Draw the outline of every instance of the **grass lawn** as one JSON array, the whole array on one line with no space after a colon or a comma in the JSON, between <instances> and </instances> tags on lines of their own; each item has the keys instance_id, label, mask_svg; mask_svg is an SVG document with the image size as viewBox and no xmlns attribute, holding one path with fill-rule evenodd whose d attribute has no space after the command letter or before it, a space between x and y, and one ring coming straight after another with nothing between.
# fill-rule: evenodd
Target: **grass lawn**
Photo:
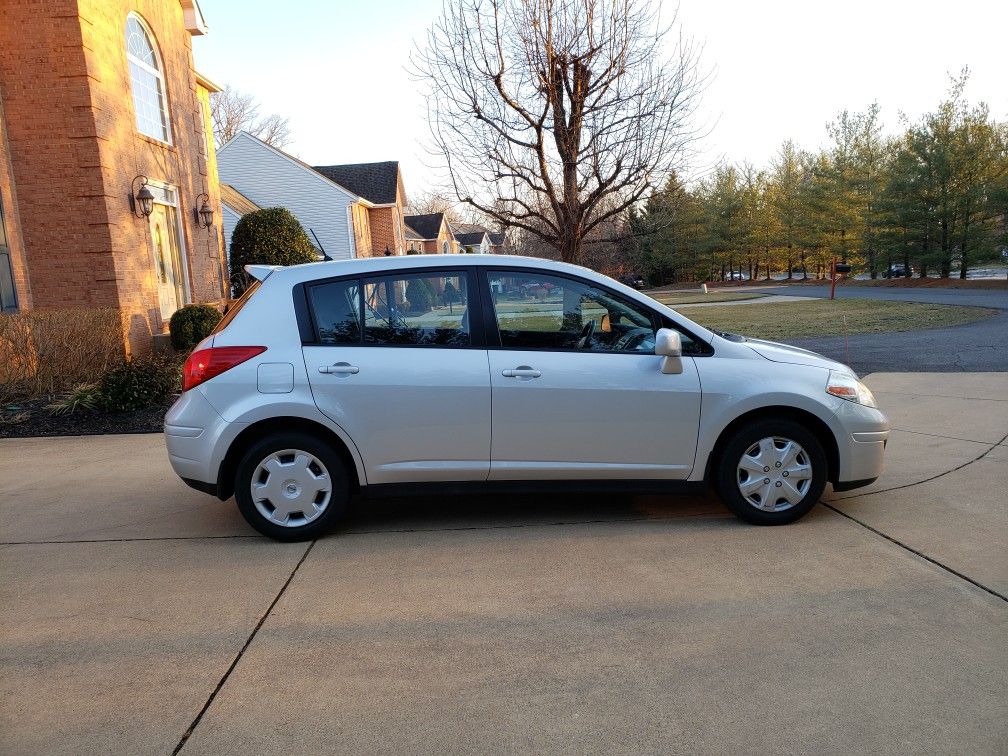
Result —
<instances>
[{"instance_id":1,"label":"grass lawn","mask_svg":"<svg viewBox=\"0 0 1008 756\"><path fill-rule=\"evenodd\" d=\"M829 300L822 299L789 303L697 308L688 309L683 314L708 328L772 340L843 335L846 321L846 331L850 334L874 333L930 329L958 325L995 315L999 310L974 307L855 299Z\"/></svg>"},{"instance_id":2,"label":"grass lawn","mask_svg":"<svg viewBox=\"0 0 1008 756\"><path fill-rule=\"evenodd\" d=\"M662 303L671 306L686 304L707 303L755 299L763 297L767 295L753 293L742 293L713 291L707 295L700 292L680 291L670 291L668 292L644 293Z\"/></svg>"}]
</instances>

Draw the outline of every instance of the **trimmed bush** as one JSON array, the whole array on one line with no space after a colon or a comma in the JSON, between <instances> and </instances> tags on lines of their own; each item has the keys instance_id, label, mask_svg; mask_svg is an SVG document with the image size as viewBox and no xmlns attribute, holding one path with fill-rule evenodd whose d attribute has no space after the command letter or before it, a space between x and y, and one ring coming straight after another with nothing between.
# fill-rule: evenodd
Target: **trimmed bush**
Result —
<instances>
[{"instance_id":1,"label":"trimmed bush","mask_svg":"<svg viewBox=\"0 0 1008 756\"><path fill-rule=\"evenodd\" d=\"M410 305L410 310L415 313L425 313L430 311L436 302L436 298L432 291L432 287L426 279L411 279L407 285L406 290L406 298Z\"/></svg>"},{"instance_id":2,"label":"trimmed bush","mask_svg":"<svg viewBox=\"0 0 1008 756\"><path fill-rule=\"evenodd\" d=\"M243 271L245 265L253 264L274 265L294 265L318 261L319 256L300 223L288 209L278 207L263 209L246 214L237 223L232 235L230 251L230 276L234 297L239 296L249 285L248 275Z\"/></svg>"},{"instance_id":3,"label":"trimmed bush","mask_svg":"<svg viewBox=\"0 0 1008 756\"><path fill-rule=\"evenodd\" d=\"M159 357L154 356L129 360L105 373L100 382L100 391L103 403L107 409L119 411L134 411L148 407L164 400L181 389L181 371L178 362Z\"/></svg>"},{"instance_id":4,"label":"trimmed bush","mask_svg":"<svg viewBox=\"0 0 1008 756\"><path fill-rule=\"evenodd\" d=\"M177 352L189 352L201 341L209 335L222 317L221 311L209 304L194 304L185 306L175 312L171 317L169 326L171 342Z\"/></svg>"}]
</instances>

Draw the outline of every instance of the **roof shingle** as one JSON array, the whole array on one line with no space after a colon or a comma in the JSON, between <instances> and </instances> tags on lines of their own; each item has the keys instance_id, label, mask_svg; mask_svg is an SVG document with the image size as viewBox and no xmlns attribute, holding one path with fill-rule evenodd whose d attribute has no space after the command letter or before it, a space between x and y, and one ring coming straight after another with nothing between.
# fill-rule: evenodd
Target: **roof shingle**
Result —
<instances>
[{"instance_id":1,"label":"roof shingle","mask_svg":"<svg viewBox=\"0 0 1008 756\"><path fill-rule=\"evenodd\" d=\"M399 165L397 161L323 166L313 166L313 169L327 178L363 198L375 204L392 204L396 202L399 176Z\"/></svg>"},{"instance_id":2,"label":"roof shingle","mask_svg":"<svg viewBox=\"0 0 1008 756\"><path fill-rule=\"evenodd\" d=\"M444 218L444 214L439 212L420 215L408 215L404 217L405 224L417 232L422 240L431 240L437 238Z\"/></svg>"}]
</instances>

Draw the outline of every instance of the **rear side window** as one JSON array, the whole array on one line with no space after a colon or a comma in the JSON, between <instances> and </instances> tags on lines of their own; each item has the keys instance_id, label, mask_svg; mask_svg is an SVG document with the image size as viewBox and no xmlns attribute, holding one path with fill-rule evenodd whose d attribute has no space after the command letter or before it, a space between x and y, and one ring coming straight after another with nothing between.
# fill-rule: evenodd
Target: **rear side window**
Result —
<instances>
[{"instance_id":1,"label":"rear side window","mask_svg":"<svg viewBox=\"0 0 1008 756\"><path fill-rule=\"evenodd\" d=\"M361 340L359 280L354 279L331 282L310 287L309 292L319 343L325 345L338 345L359 344Z\"/></svg>"},{"instance_id":2,"label":"rear side window","mask_svg":"<svg viewBox=\"0 0 1008 756\"><path fill-rule=\"evenodd\" d=\"M388 345L459 347L471 346L471 338L468 304L467 276L464 271L432 272L370 278L364 280L364 340L365 344Z\"/></svg>"}]
</instances>

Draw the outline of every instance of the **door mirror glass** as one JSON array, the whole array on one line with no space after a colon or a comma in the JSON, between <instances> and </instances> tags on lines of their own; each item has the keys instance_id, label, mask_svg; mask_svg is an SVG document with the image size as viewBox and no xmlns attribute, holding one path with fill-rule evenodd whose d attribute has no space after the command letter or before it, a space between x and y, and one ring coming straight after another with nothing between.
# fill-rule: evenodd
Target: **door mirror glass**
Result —
<instances>
[{"instance_id":1,"label":"door mirror glass","mask_svg":"<svg viewBox=\"0 0 1008 756\"><path fill-rule=\"evenodd\" d=\"M660 328L656 334L655 354L660 356L669 357L682 357L682 343L680 335L677 331L666 328Z\"/></svg>"}]
</instances>

